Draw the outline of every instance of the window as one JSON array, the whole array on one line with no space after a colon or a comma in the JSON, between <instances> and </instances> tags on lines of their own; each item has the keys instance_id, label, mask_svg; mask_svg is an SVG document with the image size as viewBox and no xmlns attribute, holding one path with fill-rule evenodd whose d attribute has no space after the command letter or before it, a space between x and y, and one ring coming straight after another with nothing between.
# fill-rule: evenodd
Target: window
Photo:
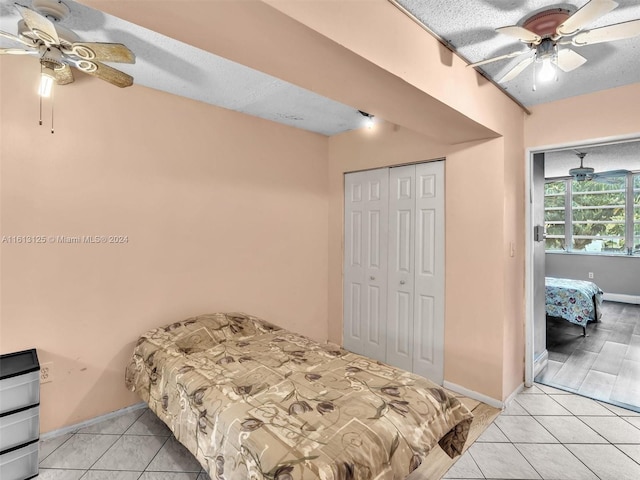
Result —
<instances>
[{"instance_id":1,"label":"window","mask_svg":"<svg viewBox=\"0 0 640 480\"><path fill-rule=\"evenodd\" d=\"M545 245L545 250L558 251L565 249L565 211L566 185L565 180L545 183L545 230L546 234Z\"/></svg>"},{"instance_id":2,"label":"window","mask_svg":"<svg viewBox=\"0 0 640 480\"><path fill-rule=\"evenodd\" d=\"M626 175L608 178L610 183L600 183L593 181L571 181L572 197L572 251L619 253L626 254L625 245L626 226L625 215L626 193Z\"/></svg>"},{"instance_id":3,"label":"window","mask_svg":"<svg viewBox=\"0 0 640 480\"><path fill-rule=\"evenodd\" d=\"M606 183L593 181L578 181L571 179L553 179L545 182L545 230L546 234L545 247L546 251L567 251L579 253L599 253L619 255L640 255L640 173L630 173L608 178Z\"/></svg>"}]
</instances>

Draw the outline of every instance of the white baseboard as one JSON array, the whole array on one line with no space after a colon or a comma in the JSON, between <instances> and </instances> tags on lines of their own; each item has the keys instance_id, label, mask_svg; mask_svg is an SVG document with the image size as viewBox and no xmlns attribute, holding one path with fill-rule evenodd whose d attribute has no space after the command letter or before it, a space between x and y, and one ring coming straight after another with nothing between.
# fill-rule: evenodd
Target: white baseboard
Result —
<instances>
[{"instance_id":1,"label":"white baseboard","mask_svg":"<svg viewBox=\"0 0 640 480\"><path fill-rule=\"evenodd\" d=\"M634 304L640 304L640 296L634 295L621 294L607 293L603 293L603 300L623 303Z\"/></svg>"},{"instance_id":2,"label":"white baseboard","mask_svg":"<svg viewBox=\"0 0 640 480\"><path fill-rule=\"evenodd\" d=\"M455 392L463 395L475 400L477 400L487 404L493 407L501 409L504 407L504 403L501 401L471 390L453 383L446 381L443 382L443 387Z\"/></svg>"},{"instance_id":3,"label":"white baseboard","mask_svg":"<svg viewBox=\"0 0 640 480\"><path fill-rule=\"evenodd\" d=\"M503 403L503 407L501 408L505 408L517 395L523 391L525 387L524 383L521 383L507 398Z\"/></svg>"},{"instance_id":4,"label":"white baseboard","mask_svg":"<svg viewBox=\"0 0 640 480\"><path fill-rule=\"evenodd\" d=\"M85 428L126 413L142 409L147 407L147 403L141 402L128 407L93 418L82 422L45 433L40 435L40 440L44 440L75 432L80 429Z\"/></svg>"},{"instance_id":5,"label":"white baseboard","mask_svg":"<svg viewBox=\"0 0 640 480\"><path fill-rule=\"evenodd\" d=\"M548 351L545 349L542 354L539 355L537 359L534 360L534 370L533 377L535 380L535 378L546 367L548 363Z\"/></svg>"}]
</instances>

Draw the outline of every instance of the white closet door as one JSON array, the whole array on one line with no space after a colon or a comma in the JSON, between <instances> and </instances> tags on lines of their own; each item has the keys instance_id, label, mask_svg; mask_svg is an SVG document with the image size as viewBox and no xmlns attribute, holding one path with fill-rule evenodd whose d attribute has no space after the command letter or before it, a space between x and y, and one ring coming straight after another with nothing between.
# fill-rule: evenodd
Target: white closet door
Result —
<instances>
[{"instance_id":1,"label":"white closet door","mask_svg":"<svg viewBox=\"0 0 640 480\"><path fill-rule=\"evenodd\" d=\"M444 260L444 162L439 161L416 165L415 254L415 281L413 347L413 372L425 377L441 385L443 381L444 359L444 297L445 293Z\"/></svg>"},{"instance_id":2,"label":"white closet door","mask_svg":"<svg viewBox=\"0 0 640 480\"><path fill-rule=\"evenodd\" d=\"M344 307L344 345L347 349L385 362L387 328L386 313L388 221L388 168L375 170L360 172L345 175L345 230Z\"/></svg>"},{"instance_id":3,"label":"white closet door","mask_svg":"<svg viewBox=\"0 0 640 480\"><path fill-rule=\"evenodd\" d=\"M387 363L413 372L414 324L414 275L415 219L415 165L390 168L389 195L389 233L388 290Z\"/></svg>"}]
</instances>

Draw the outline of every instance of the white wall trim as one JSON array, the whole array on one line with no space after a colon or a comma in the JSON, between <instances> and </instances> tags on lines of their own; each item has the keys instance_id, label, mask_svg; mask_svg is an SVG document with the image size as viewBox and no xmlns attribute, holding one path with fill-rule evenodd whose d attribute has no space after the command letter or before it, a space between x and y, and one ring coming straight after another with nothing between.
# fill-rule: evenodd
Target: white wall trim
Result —
<instances>
[{"instance_id":1,"label":"white wall trim","mask_svg":"<svg viewBox=\"0 0 640 480\"><path fill-rule=\"evenodd\" d=\"M131 406L90 419L82 422L57 429L40 435L40 440L46 440L70 433L73 433L80 429L88 427L121 415L127 413L143 409L147 407L147 403L141 402Z\"/></svg>"},{"instance_id":2,"label":"white wall trim","mask_svg":"<svg viewBox=\"0 0 640 480\"><path fill-rule=\"evenodd\" d=\"M632 304L640 304L640 296L634 295L623 294L607 293L603 293L603 300L617 302Z\"/></svg>"},{"instance_id":3,"label":"white wall trim","mask_svg":"<svg viewBox=\"0 0 640 480\"><path fill-rule=\"evenodd\" d=\"M540 354L538 358L534 360L534 365L533 376L534 378L547 366L548 362L548 353L547 349L545 349L542 354Z\"/></svg>"},{"instance_id":4,"label":"white wall trim","mask_svg":"<svg viewBox=\"0 0 640 480\"><path fill-rule=\"evenodd\" d=\"M534 276L533 266L534 262L532 233L533 225L533 155L534 151L528 148L525 154L525 262L525 326L524 330L525 336L525 361L524 382L526 386L532 386L534 377L534 347L533 345L535 333L534 326L533 302L534 294L534 284L533 280Z\"/></svg>"},{"instance_id":5,"label":"white wall trim","mask_svg":"<svg viewBox=\"0 0 640 480\"><path fill-rule=\"evenodd\" d=\"M472 399L480 401L489 405L493 407L501 409L504 407L504 403L501 401L477 392L468 389L459 385L449 382L445 380L443 383L443 387L450 390L468 397Z\"/></svg>"},{"instance_id":6,"label":"white wall trim","mask_svg":"<svg viewBox=\"0 0 640 480\"><path fill-rule=\"evenodd\" d=\"M507 398L503 403L503 409L506 408L515 397L524 390L526 384L522 383L507 397Z\"/></svg>"}]
</instances>

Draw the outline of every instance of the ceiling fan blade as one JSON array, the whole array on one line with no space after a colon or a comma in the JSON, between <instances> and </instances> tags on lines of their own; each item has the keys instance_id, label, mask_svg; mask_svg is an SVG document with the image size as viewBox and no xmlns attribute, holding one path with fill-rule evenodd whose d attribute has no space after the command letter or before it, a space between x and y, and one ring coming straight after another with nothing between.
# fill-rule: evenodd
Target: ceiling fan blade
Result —
<instances>
[{"instance_id":1,"label":"ceiling fan blade","mask_svg":"<svg viewBox=\"0 0 640 480\"><path fill-rule=\"evenodd\" d=\"M530 50L523 51L513 52L512 53L499 56L487 59L467 65L470 67L474 67L486 64L497 61L516 57L526 53L530 52Z\"/></svg>"},{"instance_id":2,"label":"ceiling fan blade","mask_svg":"<svg viewBox=\"0 0 640 480\"><path fill-rule=\"evenodd\" d=\"M578 46L588 45L631 38L640 35L640 19L638 19L595 29L581 33L572 39L573 45Z\"/></svg>"},{"instance_id":3,"label":"ceiling fan blade","mask_svg":"<svg viewBox=\"0 0 640 480\"><path fill-rule=\"evenodd\" d=\"M587 59L581 55L570 49L561 49L558 51L557 64L558 67L565 72L569 72L579 67L585 63Z\"/></svg>"},{"instance_id":4,"label":"ceiling fan blade","mask_svg":"<svg viewBox=\"0 0 640 480\"><path fill-rule=\"evenodd\" d=\"M73 54L83 59L113 62L120 63L127 63L131 64L135 63L135 56L133 52L123 44L117 43L78 42L72 44L71 50Z\"/></svg>"},{"instance_id":5,"label":"ceiling fan blade","mask_svg":"<svg viewBox=\"0 0 640 480\"><path fill-rule=\"evenodd\" d=\"M0 48L0 54L22 55L36 55L37 53L36 51L24 50L25 49L15 48Z\"/></svg>"},{"instance_id":6,"label":"ceiling fan blade","mask_svg":"<svg viewBox=\"0 0 640 480\"><path fill-rule=\"evenodd\" d=\"M96 77L122 88L130 86L133 84L133 77L123 72L97 61L81 60L76 63L76 67L80 70L88 74Z\"/></svg>"},{"instance_id":7,"label":"ceiling fan blade","mask_svg":"<svg viewBox=\"0 0 640 480\"><path fill-rule=\"evenodd\" d=\"M63 67L54 69L54 73L56 82L59 85L65 85L74 82L74 78L70 67L66 63Z\"/></svg>"},{"instance_id":8,"label":"ceiling fan blade","mask_svg":"<svg viewBox=\"0 0 640 480\"><path fill-rule=\"evenodd\" d=\"M539 44L543 38L531 31L519 26L507 26L505 27L497 28L496 31L515 38L525 43Z\"/></svg>"},{"instance_id":9,"label":"ceiling fan blade","mask_svg":"<svg viewBox=\"0 0 640 480\"><path fill-rule=\"evenodd\" d=\"M616 170L612 170L594 173L594 175L596 175L602 177L616 177L623 176L629 173L629 170L623 169L618 169Z\"/></svg>"},{"instance_id":10,"label":"ceiling fan blade","mask_svg":"<svg viewBox=\"0 0 640 480\"><path fill-rule=\"evenodd\" d=\"M36 48L36 45L32 42L26 40L10 33L2 31L0 31L0 36L19 43L31 48Z\"/></svg>"},{"instance_id":11,"label":"ceiling fan blade","mask_svg":"<svg viewBox=\"0 0 640 480\"><path fill-rule=\"evenodd\" d=\"M59 45L60 41L55 27L51 21L37 12L19 4L14 4L30 30L47 45Z\"/></svg>"},{"instance_id":12,"label":"ceiling fan blade","mask_svg":"<svg viewBox=\"0 0 640 480\"><path fill-rule=\"evenodd\" d=\"M534 57L530 57L520 62L513 68L502 77L497 83L504 83L509 81L513 79L517 76L523 71L531 64L534 62Z\"/></svg>"},{"instance_id":13,"label":"ceiling fan blade","mask_svg":"<svg viewBox=\"0 0 640 480\"><path fill-rule=\"evenodd\" d=\"M630 172L627 170L611 170L613 171L600 172L594 173L590 175L590 179L594 181L599 183L610 184L619 184L622 178Z\"/></svg>"},{"instance_id":14,"label":"ceiling fan blade","mask_svg":"<svg viewBox=\"0 0 640 480\"><path fill-rule=\"evenodd\" d=\"M574 34L585 27L585 26L613 10L618 6L618 3L612 0L591 0L576 12L563 23L557 27L556 32L560 35L570 35Z\"/></svg>"}]
</instances>

